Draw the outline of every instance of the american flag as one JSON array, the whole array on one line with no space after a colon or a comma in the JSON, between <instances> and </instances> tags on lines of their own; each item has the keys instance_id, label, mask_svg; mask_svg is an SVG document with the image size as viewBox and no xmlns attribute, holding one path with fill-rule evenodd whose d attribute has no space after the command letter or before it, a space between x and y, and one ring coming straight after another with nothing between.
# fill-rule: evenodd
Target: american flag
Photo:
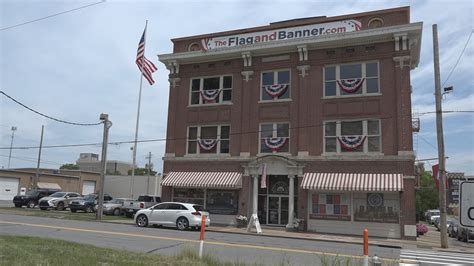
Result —
<instances>
[{"instance_id":1,"label":"american flag","mask_svg":"<svg viewBox=\"0 0 474 266\"><path fill-rule=\"evenodd\" d=\"M154 85L154 81L152 75L157 69L157 67L150 61L146 58L144 54L145 50L145 44L146 26L145 29L143 33L138 46L137 53L136 63L139 69L142 73L145 78L146 78L150 85Z\"/></svg>"}]
</instances>

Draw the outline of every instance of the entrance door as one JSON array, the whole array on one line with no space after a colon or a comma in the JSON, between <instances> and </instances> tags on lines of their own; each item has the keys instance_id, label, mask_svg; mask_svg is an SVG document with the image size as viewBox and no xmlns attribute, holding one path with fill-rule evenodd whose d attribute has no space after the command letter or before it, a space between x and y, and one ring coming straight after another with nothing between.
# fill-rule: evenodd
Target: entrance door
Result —
<instances>
[{"instance_id":1,"label":"entrance door","mask_svg":"<svg viewBox=\"0 0 474 266\"><path fill-rule=\"evenodd\" d=\"M268 196L268 211L267 216L268 214L267 224L272 225L286 225L288 222L288 197L286 196Z\"/></svg>"}]
</instances>

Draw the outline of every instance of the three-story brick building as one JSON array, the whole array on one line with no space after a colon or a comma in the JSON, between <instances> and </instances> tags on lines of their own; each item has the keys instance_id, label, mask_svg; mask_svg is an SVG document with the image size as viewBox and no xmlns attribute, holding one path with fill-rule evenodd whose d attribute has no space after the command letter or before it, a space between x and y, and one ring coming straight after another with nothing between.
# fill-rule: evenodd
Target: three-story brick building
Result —
<instances>
[{"instance_id":1,"label":"three-story brick building","mask_svg":"<svg viewBox=\"0 0 474 266\"><path fill-rule=\"evenodd\" d=\"M169 70L170 91L166 151L164 163L163 199L201 203L212 214L213 222L230 222L238 214L249 216L255 206L261 224L294 227L294 217L302 219L305 230L325 233L360 234L366 226L373 236L414 239L416 235L415 224L414 160L412 134L410 71L417 66L420 54L422 22L410 23L410 7L404 7L371 12L331 17L315 17L277 22L266 26L173 39L173 53L158 56ZM263 171L266 179L262 182Z\"/></svg>"}]
</instances>

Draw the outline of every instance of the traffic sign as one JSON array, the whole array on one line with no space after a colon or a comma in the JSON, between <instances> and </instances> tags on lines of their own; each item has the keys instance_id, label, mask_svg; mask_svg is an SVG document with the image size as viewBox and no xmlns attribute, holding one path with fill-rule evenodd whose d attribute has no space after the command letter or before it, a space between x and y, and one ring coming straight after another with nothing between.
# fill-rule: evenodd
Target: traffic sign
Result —
<instances>
[{"instance_id":1,"label":"traffic sign","mask_svg":"<svg viewBox=\"0 0 474 266\"><path fill-rule=\"evenodd\" d=\"M474 227L474 181L465 181L460 184L460 224L467 227Z\"/></svg>"}]
</instances>

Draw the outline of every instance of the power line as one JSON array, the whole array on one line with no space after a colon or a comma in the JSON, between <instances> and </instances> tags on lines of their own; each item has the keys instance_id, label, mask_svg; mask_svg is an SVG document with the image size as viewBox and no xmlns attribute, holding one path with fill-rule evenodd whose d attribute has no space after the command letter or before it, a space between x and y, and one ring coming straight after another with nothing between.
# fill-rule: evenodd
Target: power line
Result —
<instances>
[{"instance_id":1,"label":"power line","mask_svg":"<svg viewBox=\"0 0 474 266\"><path fill-rule=\"evenodd\" d=\"M102 0L102 1L91 4L86 5L82 6L72 9L64 11L47 16L36 19L18 24L10 26L3 28L0 29L0 31L8 30L9 29L22 26L28 24L43 20L60 15L78 10L86 8L92 6L100 4L105 2L105 0Z\"/></svg>"},{"instance_id":2,"label":"power line","mask_svg":"<svg viewBox=\"0 0 474 266\"><path fill-rule=\"evenodd\" d=\"M102 124L102 122L94 123L81 123L71 122L59 119L46 115L27 106L13 98L4 92L2 91L0 91L1 95L2 94L11 100L25 108L39 115L55 121L67 124L81 126L93 126L97 125Z\"/></svg>"},{"instance_id":3,"label":"power line","mask_svg":"<svg viewBox=\"0 0 474 266\"><path fill-rule=\"evenodd\" d=\"M441 87L445 87L444 86L449 79L451 75L454 71L461 59L464 52L467 47L472 35L473 31L471 30L470 34L461 53L456 62L454 66L451 70L448 76L444 82L443 83Z\"/></svg>"}]
</instances>

